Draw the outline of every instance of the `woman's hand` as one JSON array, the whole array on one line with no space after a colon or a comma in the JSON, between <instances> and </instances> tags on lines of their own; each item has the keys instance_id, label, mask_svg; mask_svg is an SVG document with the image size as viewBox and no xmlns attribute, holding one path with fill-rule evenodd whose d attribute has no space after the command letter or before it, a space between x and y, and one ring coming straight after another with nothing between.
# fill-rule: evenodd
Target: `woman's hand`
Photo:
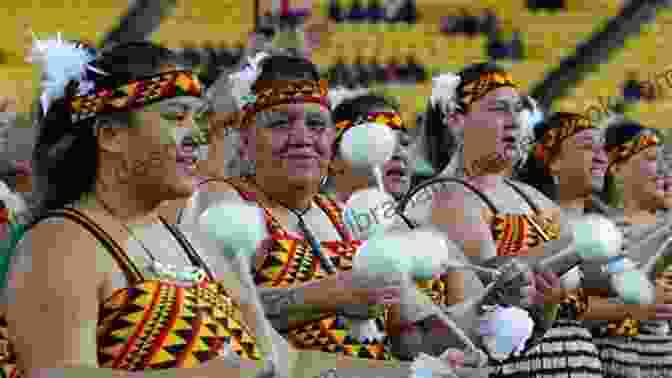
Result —
<instances>
[{"instance_id":1,"label":"woman's hand","mask_svg":"<svg viewBox=\"0 0 672 378\"><path fill-rule=\"evenodd\" d=\"M655 282L656 294L656 304L672 304L672 271L666 271L659 275Z\"/></svg>"},{"instance_id":2,"label":"woman's hand","mask_svg":"<svg viewBox=\"0 0 672 378\"><path fill-rule=\"evenodd\" d=\"M530 302L535 305L546 304L557 304L565 292L561 287L561 280L554 272L543 272L541 273L533 273L534 290L531 291L531 295Z\"/></svg>"}]
</instances>

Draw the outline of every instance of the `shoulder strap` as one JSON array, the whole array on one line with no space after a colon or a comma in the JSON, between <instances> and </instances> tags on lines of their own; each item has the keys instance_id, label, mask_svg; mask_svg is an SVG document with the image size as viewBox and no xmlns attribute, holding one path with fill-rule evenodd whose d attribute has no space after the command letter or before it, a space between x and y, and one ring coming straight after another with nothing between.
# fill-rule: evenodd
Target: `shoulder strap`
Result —
<instances>
[{"instance_id":1,"label":"shoulder strap","mask_svg":"<svg viewBox=\"0 0 672 378\"><path fill-rule=\"evenodd\" d=\"M193 265L204 269L208 277L211 281L215 281L215 276L193 246L179 229L173 225L167 222L163 217L159 217L164 226L165 226L180 245L186 254Z\"/></svg>"},{"instance_id":2,"label":"shoulder strap","mask_svg":"<svg viewBox=\"0 0 672 378\"><path fill-rule=\"evenodd\" d=\"M486 195L481 191L469 183L463 180L457 178L451 177L438 177L427 181L417 186L413 191L409 193L410 195L406 197L405 202L407 202L416 194L421 190L429 186L433 185L437 183L446 182L454 182L459 183L466 187L480 198L489 208L493 214L499 214L498 210Z\"/></svg>"},{"instance_id":3,"label":"shoulder strap","mask_svg":"<svg viewBox=\"0 0 672 378\"><path fill-rule=\"evenodd\" d=\"M531 199L529 195L522 190L518 185L514 184L511 180L505 178L504 182L508 185L522 197L528 204L533 210L536 214L540 214L540 210L539 209L536 205Z\"/></svg>"},{"instance_id":4,"label":"shoulder strap","mask_svg":"<svg viewBox=\"0 0 672 378\"><path fill-rule=\"evenodd\" d=\"M24 232L46 219L59 217L68 219L75 222L84 228L96 238L104 247L108 251L124 274L130 285L134 285L144 281L143 275L124 250L114 239L89 217L82 212L73 208L65 208L63 209L50 211L34 220L31 224L27 226Z\"/></svg>"}]
</instances>

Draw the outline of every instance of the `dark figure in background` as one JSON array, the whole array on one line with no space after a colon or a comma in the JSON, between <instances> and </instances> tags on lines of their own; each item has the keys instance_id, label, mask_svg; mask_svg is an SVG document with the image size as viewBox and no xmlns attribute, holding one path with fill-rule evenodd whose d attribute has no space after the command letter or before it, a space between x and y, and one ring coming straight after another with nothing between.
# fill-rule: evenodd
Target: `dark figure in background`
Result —
<instances>
[{"instance_id":1,"label":"dark figure in background","mask_svg":"<svg viewBox=\"0 0 672 378\"><path fill-rule=\"evenodd\" d=\"M385 13L380 0L369 0L367 12L366 11L369 22L373 23L377 23L383 21Z\"/></svg>"},{"instance_id":2,"label":"dark figure in background","mask_svg":"<svg viewBox=\"0 0 672 378\"><path fill-rule=\"evenodd\" d=\"M552 11L566 10L566 0L527 0L527 8L533 11L540 10L554 10Z\"/></svg>"},{"instance_id":3,"label":"dark figure in background","mask_svg":"<svg viewBox=\"0 0 672 378\"><path fill-rule=\"evenodd\" d=\"M352 68L354 79L354 81L358 82L362 87L368 87L372 80L372 74L369 69L368 65L364 63L363 58L359 55L356 59L355 63Z\"/></svg>"},{"instance_id":4,"label":"dark figure in background","mask_svg":"<svg viewBox=\"0 0 672 378\"><path fill-rule=\"evenodd\" d=\"M627 78L624 84L623 91L623 96L626 102L632 103L637 102L641 99L642 95L641 86L637 73L632 71L627 73Z\"/></svg>"},{"instance_id":5,"label":"dark figure in background","mask_svg":"<svg viewBox=\"0 0 672 378\"><path fill-rule=\"evenodd\" d=\"M378 60L378 58L374 55L370 60L368 64L369 70L372 74L372 81L375 83L379 83L384 82L385 78L385 71Z\"/></svg>"},{"instance_id":6,"label":"dark figure in background","mask_svg":"<svg viewBox=\"0 0 672 378\"><path fill-rule=\"evenodd\" d=\"M350 10L346 19L350 22L361 22L365 21L365 9L363 5L361 0L353 0Z\"/></svg>"},{"instance_id":7,"label":"dark figure in background","mask_svg":"<svg viewBox=\"0 0 672 378\"><path fill-rule=\"evenodd\" d=\"M334 86L345 85L351 81L352 75L345 62L343 57L339 57L336 63L330 68L328 73L329 77L330 84Z\"/></svg>"},{"instance_id":8,"label":"dark figure in background","mask_svg":"<svg viewBox=\"0 0 672 378\"><path fill-rule=\"evenodd\" d=\"M407 60L405 65L401 69L402 81L406 81L414 83L426 81L427 77L427 73L423 66L417 62L415 56L411 54L407 56Z\"/></svg>"},{"instance_id":9,"label":"dark figure in background","mask_svg":"<svg viewBox=\"0 0 672 378\"><path fill-rule=\"evenodd\" d=\"M524 46L522 39L522 35L520 31L516 30L513 34L512 39L510 43L511 58L516 61L520 61L525 59L525 55Z\"/></svg>"},{"instance_id":10,"label":"dark figure in background","mask_svg":"<svg viewBox=\"0 0 672 378\"><path fill-rule=\"evenodd\" d=\"M480 32L489 35L496 32L498 27L498 21L496 15L493 10L487 9L481 17L480 28Z\"/></svg>"},{"instance_id":11,"label":"dark figure in background","mask_svg":"<svg viewBox=\"0 0 672 378\"><path fill-rule=\"evenodd\" d=\"M344 21L344 18L343 11L340 6L338 0L331 0L329 1L328 12L328 17L335 22L340 23Z\"/></svg>"},{"instance_id":12,"label":"dark figure in background","mask_svg":"<svg viewBox=\"0 0 672 378\"><path fill-rule=\"evenodd\" d=\"M488 36L487 54L492 61L511 59L512 53L510 44L502 38L502 33L499 31L497 31Z\"/></svg>"}]
</instances>

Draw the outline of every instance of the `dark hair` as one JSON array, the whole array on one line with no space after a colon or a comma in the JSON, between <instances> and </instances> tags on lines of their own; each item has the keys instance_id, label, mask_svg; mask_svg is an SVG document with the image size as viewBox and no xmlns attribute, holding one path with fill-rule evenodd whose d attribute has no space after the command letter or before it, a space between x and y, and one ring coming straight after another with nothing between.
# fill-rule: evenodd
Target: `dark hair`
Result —
<instances>
[{"instance_id":1,"label":"dark hair","mask_svg":"<svg viewBox=\"0 0 672 378\"><path fill-rule=\"evenodd\" d=\"M638 136L639 133L645 130L649 130L660 136L661 135L659 131L655 129L651 129L644 126L635 121L627 119L622 119L608 125L605 134L605 149L609 150L614 147L622 145ZM614 178L609 169L608 169L605 176L605 181L603 191L600 196L604 201L611 205L615 205L617 191Z\"/></svg>"},{"instance_id":2,"label":"dark hair","mask_svg":"<svg viewBox=\"0 0 672 378\"><path fill-rule=\"evenodd\" d=\"M365 117L373 108L390 108L399 113L400 109L399 104L392 98L379 94L366 94L345 100L337 106L332 112L333 118L336 123L346 120L355 121L361 117Z\"/></svg>"},{"instance_id":3,"label":"dark hair","mask_svg":"<svg viewBox=\"0 0 672 378\"><path fill-rule=\"evenodd\" d=\"M423 149L427 159L436 174L440 173L450 162L458 143L457 138L450 128L446 127L443 120L443 115L439 105L433 106L430 102L427 107L425 119L422 132L423 134ZM458 74L462 80L457 89L457 100L460 105L465 106L461 102L460 98L466 85L479 79L482 74L493 72L504 73L507 71L495 64L491 63L477 63L466 67Z\"/></svg>"},{"instance_id":4,"label":"dark hair","mask_svg":"<svg viewBox=\"0 0 672 378\"><path fill-rule=\"evenodd\" d=\"M98 172L99 159L97 142L94 131L96 118L89 119L73 124L71 121L66 99L58 99L51 104L46 115L37 119L39 128L36 144L33 152L34 180L34 191L38 198L38 208L34 209L37 215L45 211L61 208L78 200L84 195L93 191ZM148 42L132 42L115 46L101 54L91 65L109 74L108 76L97 76L93 79L98 87L115 87L136 79L157 74L164 65L177 65L179 61L177 56L170 50ZM129 124L131 115L127 113L120 113L110 117L116 120Z\"/></svg>"},{"instance_id":5,"label":"dark hair","mask_svg":"<svg viewBox=\"0 0 672 378\"><path fill-rule=\"evenodd\" d=\"M556 184L543 162L536 158L533 148L525 164L517 173L517 179L535 188L552 200L558 200L558 189ZM561 120L568 117L580 116L579 114L566 112L557 112L552 115L540 123L534 130L534 144L541 143L544 136L549 130L562 126ZM560 152L559 149L550 153L555 156Z\"/></svg>"},{"instance_id":6,"label":"dark hair","mask_svg":"<svg viewBox=\"0 0 672 378\"><path fill-rule=\"evenodd\" d=\"M301 57L285 55L273 55L261 61L260 68L261 72L257 80L259 81L276 80L311 80L318 81L320 77L317 67L310 61Z\"/></svg>"}]
</instances>

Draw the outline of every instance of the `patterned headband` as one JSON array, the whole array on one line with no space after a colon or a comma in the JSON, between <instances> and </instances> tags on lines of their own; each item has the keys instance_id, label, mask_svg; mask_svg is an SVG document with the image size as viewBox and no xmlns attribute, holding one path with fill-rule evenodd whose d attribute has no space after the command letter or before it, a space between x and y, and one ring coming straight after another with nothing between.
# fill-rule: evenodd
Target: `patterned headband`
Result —
<instances>
[{"instance_id":1,"label":"patterned headband","mask_svg":"<svg viewBox=\"0 0 672 378\"><path fill-rule=\"evenodd\" d=\"M385 125L394 130L405 130L407 128L399 114L395 112L373 112L366 114L368 115L354 122L350 120L345 120L337 123L336 128L337 129L336 144L339 144L346 131L353 127L366 123L375 123Z\"/></svg>"},{"instance_id":2,"label":"patterned headband","mask_svg":"<svg viewBox=\"0 0 672 378\"><path fill-rule=\"evenodd\" d=\"M314 103L330 108L328 96L328 83L324 80L317 81L307 80L267 80L265 81L258 81L253 85L252 89L255 99L243 108L244 115L242 119L241 126L246 126L252 119L255 114L271 107L283 104Z\"/></svg>"},{"instance_id":3,"label":"patterned headband","mask_svg":"<svg viewBox=\"0 0 672 378\"><path fill-rule=\"evenodd\" d=\"M91 94L72 96L69 103L72 122L76 123L93 117L99 114L130 111L163 100L182 96L201 97L202 93L202 86L197 77L190 71L176 71L160 74L134 81L113 89L97 88Z\"/></svg>"},{"instance_id":4,"label":"patterned headband","mask_svg":"<svg viewBox=\"0 0 672 378\"><path fill-rule=\"evenodd\" d=\"M464 84L459 90L458 96L462 109L468 110L471 104L482 98L490 92L499 88L506 87L519 88L514 82L511 75L508 73L496 72L488 72L480 75L478 79Z\"/></svg>"},{"instance_id":5,"label":"patterned headband","mask_svg":"<svg viewBox=\"0 0 672 378\"><path fill-rule=\"evenodd\" d=\"M558 121L559 125L551 128L545 132L540 142L536 144L534 152L535 159L543 163L543 167L548 167L552 159L559 152L562 142L568 138L577 134L583 131L597 128L586 118L577 114L561 116Z\"/></svg>"},{"instance_id":6,"label":"patterned headband","mask_svg":"<svg viewBox=\"0 0 672 378\"><path fill-rule=\"evenodd\" d=\"M655 131L650 129L643 129L634 137L625 143L609 146L606 147L609 162L609 166L628 159L642 151L650 147L661 145L661 141Z\"/></svg>"}]
</instances>

